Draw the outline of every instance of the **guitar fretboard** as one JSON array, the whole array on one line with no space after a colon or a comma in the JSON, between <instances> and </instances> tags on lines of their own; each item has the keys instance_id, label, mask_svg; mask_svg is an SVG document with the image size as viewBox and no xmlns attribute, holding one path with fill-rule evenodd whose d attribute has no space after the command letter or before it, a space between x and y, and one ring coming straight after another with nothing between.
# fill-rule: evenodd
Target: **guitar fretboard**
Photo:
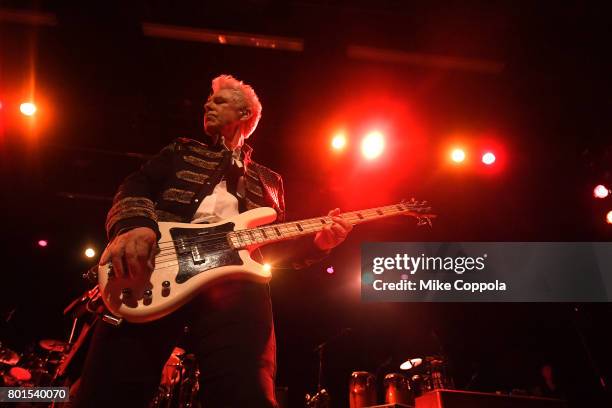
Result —
<instances>
[{"instance_id":1,"label":"guitar fretboard","mask_svg":"<svg viewBox=\"0 0 612 408\"><path fill-rule=\"evenodd\" d=\"M241 249L255 245L261 245L317 233L327 226L333 223L332 217L327 216L319 217L284 223L236 231L229 233L228 236L232 246L236 249ZM429 208L425 208L423 204L410 202L356 211L343 213L338 216L353 225L384 218L409 213L420 213L429 211Z\"/></svg>"}]
</instances>

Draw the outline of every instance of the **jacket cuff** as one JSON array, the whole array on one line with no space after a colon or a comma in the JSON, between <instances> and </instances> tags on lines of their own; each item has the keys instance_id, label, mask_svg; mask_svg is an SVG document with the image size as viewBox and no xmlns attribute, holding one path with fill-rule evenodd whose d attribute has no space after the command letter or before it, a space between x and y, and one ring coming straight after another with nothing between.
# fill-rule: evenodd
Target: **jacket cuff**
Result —
<instances>
[{"instance_id":1,"label":"jacket cuff","mask_svg":"<svg viewBox=\"0 0 612 408\"><path fill-rule=\"evenodd\" d=\"M116 236L138 227L147 227L153 230L156 234L158 241L161 237L161 235L157 222L147 217L141 216L133 217L122 219L118 221L110 228L108 232L108 237L110 241Z\"/></svg>"}]
</instances>

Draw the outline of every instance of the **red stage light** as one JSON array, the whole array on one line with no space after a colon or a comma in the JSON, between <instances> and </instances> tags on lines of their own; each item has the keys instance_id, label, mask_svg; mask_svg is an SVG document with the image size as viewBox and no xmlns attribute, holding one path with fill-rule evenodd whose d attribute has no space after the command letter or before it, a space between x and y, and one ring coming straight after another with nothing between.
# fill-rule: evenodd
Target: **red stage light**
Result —
<instances>
[{"instance_id":1,"label":"red stage light","mask_svg":"<svg viewBox=\"0 0 612 408\"><path fill-rule=\"evenodd\" d=\"M347 139L344 133L340 132L339 131L332 139L331 145L334 150L339 150L337 151L344 149L347 143Z\"/></svg>"},{"instance_id":2,"label":"red stage light","mask_svg":"<svg viewBox=\"0 0 612 408\"><path fill-rule=\"evenodd\" d=\"M595 187L593 191L593 194L595 198L602 198L600 199L606 198L610 194L610 190L606 187L605 186L600 184Z\"/></svg>"},{"instance_id":3,"label":"red stage light","mask_svg":"<svg viewBox=\"0 0 612 408\"><path fill-rule=\"evenodd\" d=\"M48 245L48 241L40 239L37 243L40 247L46 247Z\"/></svg>"},{"instance_id":4,"label":"red stage light","mask_svg":"<svg viewBox=\"0 0 612 408\"><path fill-rule=\"evenodd\" d=\"M328 274L332 274L334 273L334 269L333 266L329 266L326 270L326 271Z\"/></svg>"},{"instance_id":5,"label":"red stage light","mask_svg":"<svg viewBox=\"0 0 612 408\"><path fill-rule=\"evenodd\" d=\"M364 157L369 160L375 159L381 155L384 149L385 145L384 137L381 132L376 131L372 131L363 138L361 145L361 150Z\"/></svg>"},{"instance_id":6,"label":"red stage light","mask_svg":"<svg viewBox=\"0 0 612 408\"><path fill-rule=\"evenodd\" d=\"M37 109L36 105L34 103L30 102L25 102L20 105L20 112L24 115L28 116L32 116L36 113Z\"/></svg>"},{"instance_id":7,"label":"red stage light","mask_svg":"<svg viewBox=\"0 0 612 408\"><path fill-rule=\"evenodd\" d=\"M464 161L466 156L465 152L463 149L457 148L458 149L454 149L451 153L451 159L456 163L460 163Z\"/></svg>"},{"instance_id":8,"label":"red stage light","mask_svg":"<svg viewBox=\"0 0 612 408\"><path fill-rule=\"evenodd\" d=\"M493 164L496 160L496 156L491 152L487 152L483 154L482 158L482 162L487 165L489 165Z\"/></svg>"},{"instance_id":9,"label":"red stage light","mask_svg":"<svg viewBox=\"0 0 612 408\"><path fill-rule=\"evenodd\" d=\"M608 224L612 224L612 210L607 213L606 220Z\"/></svg>"}]
</instances>

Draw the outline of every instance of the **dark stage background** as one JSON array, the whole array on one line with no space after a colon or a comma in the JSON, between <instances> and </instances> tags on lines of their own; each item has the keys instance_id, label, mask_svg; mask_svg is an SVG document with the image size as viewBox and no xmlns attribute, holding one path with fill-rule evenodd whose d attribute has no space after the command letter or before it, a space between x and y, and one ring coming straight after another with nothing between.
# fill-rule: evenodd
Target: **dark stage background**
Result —
<instances>
[{"instance_id":1,"label":"dark stage background","mask_svg":"<svg viewBox=\"0 0 612 408\"><path fill-rule=\"evenodd\" d=\"M412 219L395 219L361 226L323 263L301 271L278 270L271 284L278 344L278 385L289 387L291 407L301 406L304 394L316 389L317 359L312 348L349 326L353 332L330 345L326 358L325 383L336 407L348 406L348 379L351 371L393 372L405 358L437 353L442 346L449 357L457 387L491 391L530 387L538 382L538 366L550 361L574 407L606 401L576 329L585 334L586 344L604 375L610 378L610 304L362 304L359 293L359 243L369 241L608 241L612 230L603 220L608 207L592 199L593 184L610 181L611 145L609 23L606 10L576 2L542 3L357 1L349 2L250 0L230 3L187 1L175 6L156 1L120 2L0 2L0 8L53 14L55 24L31 25L0 18L0 141L3 219L1 300L3 344L19 351L40 338L67 338L71 322L60 315L65 306L88 287L79 275L94 263L81 255L87 245L105 247L104 219L117 184L149 156L176 137L202 138L201 117L212 77L228 72L253 85L265 107L260 126L250 141L258 160L284 175L289 218L316 216L336 207L348 210L390 203L414 196L430 200L439 216L432 229L416 227ZM296 52L156 38L142 34L141 22L301 38L305 49ZM345 49L351 44L419 53L496 61L504 66L496 73L349 58ZM503 167L497 173L454 169L444 165L441 153L450 135L471 139L492 138L505 149ZM340 158L327 148L334 127L344 126L357 136L369 119L385 121L388 149L380 163L366 165L350 150ZM40 110L34 125L10 110L33 90ZM42 237L50 242L44 250L35 244Z\"/></svg>"}]
</instances>

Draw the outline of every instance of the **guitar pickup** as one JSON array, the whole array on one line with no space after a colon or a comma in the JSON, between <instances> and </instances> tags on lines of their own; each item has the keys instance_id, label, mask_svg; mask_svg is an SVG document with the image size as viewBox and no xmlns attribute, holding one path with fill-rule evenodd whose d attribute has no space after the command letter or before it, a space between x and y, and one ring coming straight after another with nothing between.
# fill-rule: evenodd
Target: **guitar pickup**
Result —
<instances>
[{"instance_id":1,"label":"guitar pickup","mask_svg":"<svg viewBox=\"0 0 612 408\"><path fill-rule=\"evenodd\" d=\"M195 263L200 264L206 262L206 259L205 254L201 254L197 245L194 245L191 249L192 256L194 264Z\"/></svg>"}]
</instances>

